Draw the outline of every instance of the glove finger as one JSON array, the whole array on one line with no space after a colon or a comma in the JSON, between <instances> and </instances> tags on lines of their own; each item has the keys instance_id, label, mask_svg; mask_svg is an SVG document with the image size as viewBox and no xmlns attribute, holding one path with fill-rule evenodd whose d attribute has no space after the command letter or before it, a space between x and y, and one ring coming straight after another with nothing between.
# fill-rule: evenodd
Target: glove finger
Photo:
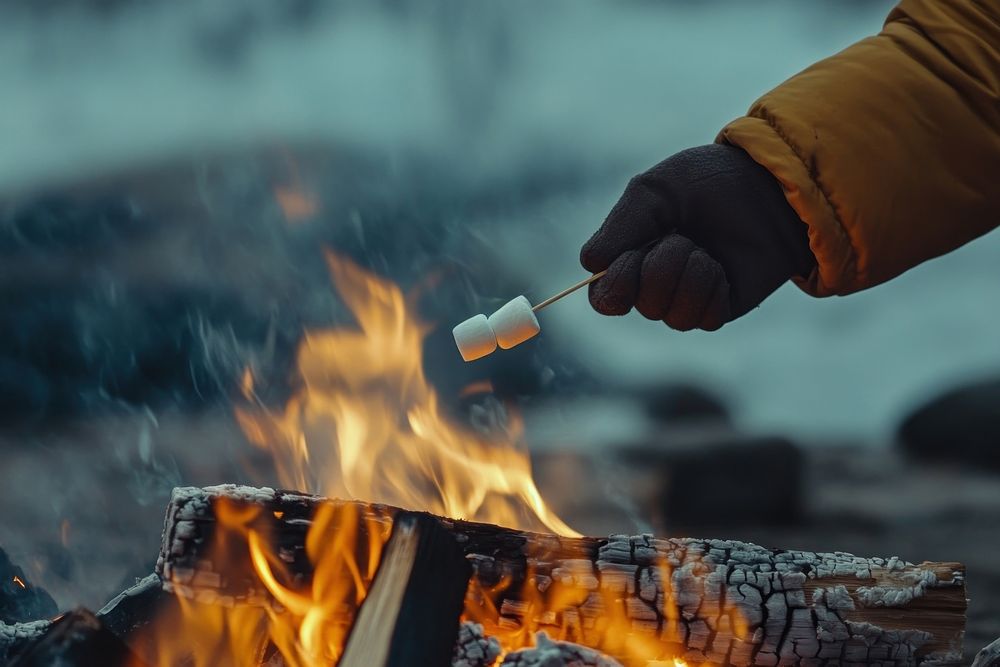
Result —
<instances>
[{"instance_id":1,"label":"glove finger","mask_svg":"<svg viewBox=\"0 0 1000 667\"><path fill-rule=\"evenodd\" d=\"M697 248L692 241L683 235L671 234L654 246L646 255L642 264L638 293L635 307L645 317L652 320L664 320L670 308L676 289L683 274L690 254Z\"/></svg>"},{"instance_id":2,"label":"glove finger","mask_svg":"<svg viewBox=\"0 0 1000 667\"><path fill-rule=\"evenodd\" d=\"M608 268L607 274L589 285L589 297L592 307L598 312L605 315L626 315L635 304L644 252L640 250L630 250L622 254L615 259Z\"/></svg>"},{"instance_id":3,"label":"glove finger","mask_svg":"<svg viewBox=\"0 0 1000 667\"><path fill-rule=\"evenodd\" d=\"M733 319L731 313L729 284L724 272L716 284L715 290L700 324L700 328L706 331L715 331Z\"/></svg>"},{"instance_id":4,"label":"glove finger","mask_svg":"<svg viewBox=\"0 0 1000 667\"><path fill-rule=\"evenodd\" d=\"M713 300L718 282L726 276L720 264L701 249L695 249L689 256L666 317L664 319L669 326L680 331L687 331L698 327L702 322Z\"/></svg>"},{"instance_id":5,"label":"glove finger","mask_svg":"<svg viewBox=\"0 0 1000 667\"><path fill-rule=\"evenodd\" d=\"M593 273L601 271L609 267L615 259L627 251L639 248L662 235L664 230L665 210L663 198L644 183L644 174L632 178L622 195L614 206L597 232L584 245L581 250L580 259L584 268Z\"/></svg>"}]
</instances>

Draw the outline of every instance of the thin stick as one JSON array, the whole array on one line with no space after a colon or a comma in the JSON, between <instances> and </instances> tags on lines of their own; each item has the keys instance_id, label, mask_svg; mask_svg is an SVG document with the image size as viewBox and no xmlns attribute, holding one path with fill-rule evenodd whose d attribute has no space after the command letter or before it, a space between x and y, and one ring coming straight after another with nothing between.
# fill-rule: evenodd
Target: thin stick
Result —
<instances>
[{"instance_id":1,"label":"thin stick","mask_svg":"<svg viewBox=\"0 0 1000 667\"><path fill-rule=\"evenodd\" d=\"M536 313L555 302L573 292L591 283L604 276L608 270L604 270L589 277L567 288L532 307L532 311Z\"/></svg>"}]
</instances>

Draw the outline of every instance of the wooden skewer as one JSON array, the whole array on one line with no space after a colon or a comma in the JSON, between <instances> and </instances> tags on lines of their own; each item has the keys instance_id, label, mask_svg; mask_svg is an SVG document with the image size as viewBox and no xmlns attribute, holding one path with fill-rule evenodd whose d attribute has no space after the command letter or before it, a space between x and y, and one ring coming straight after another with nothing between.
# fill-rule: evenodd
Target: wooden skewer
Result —
<instances>
[{"instance_id":1,"label":"wooden skewer","mask_svg":"<svg viewBox=\"0 0 1000 667\"><path fill-rule=\"evenodd\" d=\"M548 298L532 307L532 311L536 313L560 299L593 282L604 276L608 270L604 270L580 281L573 285Z\"/></svg>"}]
</instances>

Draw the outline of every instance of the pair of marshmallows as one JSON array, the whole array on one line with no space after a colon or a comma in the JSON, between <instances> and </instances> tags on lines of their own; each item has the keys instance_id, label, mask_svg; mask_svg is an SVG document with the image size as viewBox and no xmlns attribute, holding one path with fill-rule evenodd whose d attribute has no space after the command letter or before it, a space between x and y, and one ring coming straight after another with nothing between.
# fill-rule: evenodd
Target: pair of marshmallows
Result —
<instances>
[{"instance_id":1,"label":"pair of marshmallows","mask_svg":"<svg viewBox=\"0 0 1000 667\"><path fill-rule=\"evenodd\" d=\"M503 349L510 349L540 333L540 326L532 306L526 297L522 295L512 300L488 317L483 314L479 314L460 323L453 330L454 339L463 359L467 362L484 357L495 351L498 346Z\"/></svg>"},{"instance_id":2,"label":"pair of marshmallows","mask_svg":"<svg viewBox=\"0 0 1000 667\"><path fill-rule=\"evenodd\" d=\"M594 274L557 293L533 307L523 294L510 301L489 317L480 314L466 320L453 329L453 335L457 346L464 360L468 362L489 355L497 348L510 349L537 335L541 330L535 314L566 296L603 277L608 272L605 270Z\"/></svg>"}]
</instances>

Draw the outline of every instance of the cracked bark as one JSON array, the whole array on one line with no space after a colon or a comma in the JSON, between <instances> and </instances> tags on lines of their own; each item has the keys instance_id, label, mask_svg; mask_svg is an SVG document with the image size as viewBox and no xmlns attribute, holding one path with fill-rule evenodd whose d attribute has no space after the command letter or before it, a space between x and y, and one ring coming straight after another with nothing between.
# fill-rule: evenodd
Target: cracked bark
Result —
<instances>
[{"instance_id":1,"label":"cracked bark","mask_svg":"<svg viewBox=\"0 0 1000 667\"><path fill-rule=\"evenodd\" d=\"M616 535L606 538L567 538L450 519L440 519L457 537L473 567L473 578L486 591L504 579L512 582L491 600L500 614L498 624L521 624L532 607L521 597L525 580L542 595L553 585L572 586L588 592L583 602L566 612L531 618L540 627L569 628L571 640L589 646L604 645L608 604L619 605L634 633L661 639L665 657L681 654L689 660L738 667L788 665L956 665L960 662L966 608L964 567L957 563L928 562L913 564L894 558L860 558L850 554L767 549L739 541ZM176 489L167 510L158 570L167 589L201 601L223 604L270 604L268 596L247 563L213 560L213 544L222 531L216 523L215 505L221 498L233 506L259 508L258 525L288 566L291 579L301 585L309 581L310 569L304 546L310 520L319 504L329 502L352 507L361 515L388 525L398 509L381 505L331 500L297 493L230 486ZM228 554L240 553L227 534ZM613 655L625 664L634 664L627 655Z\"/></svg>"}]
</instances>

